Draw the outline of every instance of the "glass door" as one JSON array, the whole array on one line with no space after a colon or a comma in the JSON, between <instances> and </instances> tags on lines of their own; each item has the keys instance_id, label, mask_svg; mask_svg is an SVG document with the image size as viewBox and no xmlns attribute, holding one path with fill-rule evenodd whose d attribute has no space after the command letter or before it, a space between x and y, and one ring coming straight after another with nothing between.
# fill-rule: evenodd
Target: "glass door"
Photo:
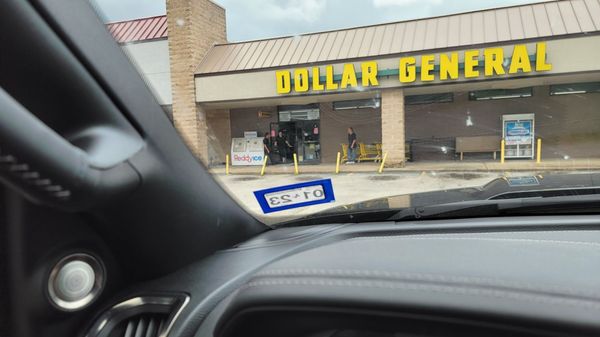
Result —
<instances>
[{"instance_id":1,"label":"glass door","mask_svg":"<svg viewBox=\"0 0 600 337\"><path fill-rule=\"evenodd\" d=\"M320 133L320 112L318 104L312 104L308 105L279 106L279 116L278 131L283 131L291 145L298 158L298 162L302 164L317 164L321 162ZM290 160L292 155L290 152Z\"/></svg>"},{"instance_id":2,"label":"glass door","mask_svg":"<svg viewBox=\"0 0 600 337\"><path fill-rule=\"evenodd\" d=\"M319 121L298 121L296 124L296 136L298 143L297 150L299 162L307 164L316 164L320 163L320 125Z\"/></svg>"}]
</instances>

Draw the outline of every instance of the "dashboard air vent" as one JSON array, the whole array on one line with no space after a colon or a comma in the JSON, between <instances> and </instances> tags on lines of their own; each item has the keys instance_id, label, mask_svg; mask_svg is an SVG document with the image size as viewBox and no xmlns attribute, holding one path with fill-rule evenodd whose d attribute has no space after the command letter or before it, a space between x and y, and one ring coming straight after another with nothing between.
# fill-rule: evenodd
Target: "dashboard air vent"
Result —
<instances>
[{"instance_id":1,"label":"dashboard air vent","mask_svg":"<svg viewBox=\"0 0 600 337\"><path fill-rule=\"evenodd\" d=\"M137 297L120 303L103 313L100 318L96 321L86 336L87 337L166 337L175 321L189 300L188 296L149 296L145 297Z\"/></svg>"},{"instance_id":2,"label":"dashboard air vent","mask_svg":"<svg viewBox=\"0 0 600 337\"><path fill-rule=\"evenodd\" d=\"M139 336L146 337L161 337L160 333L164 331L167 325L168 315L164 314L142 314L133 317L123 322L110 333L110 337L135 337Z\"/></svg>"}]
</instances>

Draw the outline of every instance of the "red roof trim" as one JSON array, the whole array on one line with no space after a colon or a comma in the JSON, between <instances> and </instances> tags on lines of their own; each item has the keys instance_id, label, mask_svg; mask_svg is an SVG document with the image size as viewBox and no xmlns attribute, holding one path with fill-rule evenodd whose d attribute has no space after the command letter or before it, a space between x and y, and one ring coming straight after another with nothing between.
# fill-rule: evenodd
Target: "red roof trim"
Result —
<instances>
[{"instance_id":1,"label":"red roof trim","mask_svg":"<svg viewBox=\"0 0 600 337\"><path fill-rule=\"evenodd\" d=\"M123 43L134 42L157 39L166 38L168 33L166 15L160 15L162 16L157 16L132 20L109 23L106 25L108 30L113 36L118 43Z\"/></svg>"}]
</instances>

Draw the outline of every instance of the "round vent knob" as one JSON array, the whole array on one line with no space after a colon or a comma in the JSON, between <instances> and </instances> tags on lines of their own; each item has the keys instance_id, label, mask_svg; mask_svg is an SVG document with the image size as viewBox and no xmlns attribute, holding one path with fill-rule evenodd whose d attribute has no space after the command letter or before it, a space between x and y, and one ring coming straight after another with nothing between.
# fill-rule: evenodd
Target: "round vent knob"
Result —
<instances>
[{"instance_id":1,"label":"round vent knob","mask_svg":"<svg viewBox=\"0 0 600 337\"><path fill-rule=\"evenodd\" d=\"M48 282L48 294L51 303L58 308L65 311L69 311L80 310L93 302L100 293L104 285L104 269L101 263L95 258L87 254L72 254L61 259L51 270Z\"/></svg>"}]
</instances>

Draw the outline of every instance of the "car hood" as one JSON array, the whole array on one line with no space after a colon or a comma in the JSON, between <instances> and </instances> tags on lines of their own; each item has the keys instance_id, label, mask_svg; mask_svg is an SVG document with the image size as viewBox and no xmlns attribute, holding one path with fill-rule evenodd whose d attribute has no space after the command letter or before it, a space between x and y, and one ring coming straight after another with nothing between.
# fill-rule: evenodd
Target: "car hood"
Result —
<instances>
[{"instance_id":1,"label":"car hood","mask_svg":"<svg viewBox=\"0 0 600 337\"><path fill-rule=\"evenodd\" d=\"M600 173L550 173L548 174L526 175L513 174L494 179L480 187L452 189L418 193L398 195L369 200L337 207L315 214L318 215L347 212L366 212L378 210L398 209L468 201L502 199L539 197L551 191L556 195L565 195L590 194L589 190L596 188L600 194Z\"/></svg>"}]
</instances>

